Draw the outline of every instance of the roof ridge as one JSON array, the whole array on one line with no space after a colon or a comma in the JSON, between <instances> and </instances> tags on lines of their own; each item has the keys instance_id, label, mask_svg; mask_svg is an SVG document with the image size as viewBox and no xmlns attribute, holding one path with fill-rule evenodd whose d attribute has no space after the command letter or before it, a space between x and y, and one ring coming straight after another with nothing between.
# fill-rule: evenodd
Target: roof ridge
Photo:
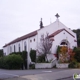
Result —
<instances>
[{"instance_id":1,"label":"roof ridge","mask_svg":"<svg viewBox=\"0 0 80 80\"><path fill-rule=\"evenodd\" d=\"M5 47L9 45L20 41L28 38L36 35L37 34L37 30L34 31L27 34L17 38L5 45L2 47Z\"/></svg>"}]
</instances>

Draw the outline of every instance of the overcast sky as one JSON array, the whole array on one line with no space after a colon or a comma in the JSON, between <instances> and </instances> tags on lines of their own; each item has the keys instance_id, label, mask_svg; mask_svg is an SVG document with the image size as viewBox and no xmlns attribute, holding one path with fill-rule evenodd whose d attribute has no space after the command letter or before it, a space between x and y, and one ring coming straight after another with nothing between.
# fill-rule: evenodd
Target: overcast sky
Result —
<instances>
[{"instance_id":1,"label":"overcast sky","mask_svg":"<svg viewBox=\"0 0 80 80\"><path fill-rule=\"evenodd\" d=\"M59 13L60 17L59 19L63 24L72 29L75 29L80 28L80 0L0 0L0 49L7 43L11 41L16 38L26 34L37 29L39 29L40 18L43 18L43 25L45 26L51 23L50 22L50 21L53 22L56 20L55 14L58 13Z\"/></svg>"}]
</instances>

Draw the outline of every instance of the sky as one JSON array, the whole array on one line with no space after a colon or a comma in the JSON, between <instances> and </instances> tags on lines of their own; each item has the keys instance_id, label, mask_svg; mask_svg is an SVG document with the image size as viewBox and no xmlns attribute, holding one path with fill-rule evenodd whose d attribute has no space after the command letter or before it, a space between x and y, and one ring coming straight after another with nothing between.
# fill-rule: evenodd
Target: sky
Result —
<instances>
[{"instance_id":1,"label":"sky","mask_svg":"<svg viewBox=\"0 0 80 80\"><path fill-rule=\"evenodd\" d=\"M4 45L8 43L18 37L22 36L35 30L39 29L40 21L41 17L43 21L43 25L45 26L50 24L50 22L54 22L56 19L55 15L56 15L57 12L60 16L59 19L63 24L72 29L76 29L80 28L80 0L0 0L0 49L2 49Z\"/></svg>"}]
</instances>

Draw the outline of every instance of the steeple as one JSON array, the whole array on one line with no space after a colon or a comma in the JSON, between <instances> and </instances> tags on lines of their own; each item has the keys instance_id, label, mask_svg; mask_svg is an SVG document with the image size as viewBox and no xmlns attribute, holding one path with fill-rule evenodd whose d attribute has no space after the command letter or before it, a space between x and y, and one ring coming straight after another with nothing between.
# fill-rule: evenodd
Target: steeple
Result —
<instances>
[{"instance_id":1,"label":"steeple","mask_svg":"<svg viewBox=\"0 0 80 80\"><path fill-rule=\"evenodd\" d=\"M40 25L40 29L43 28L43 24L42 19L41 17Z\"/></svg>"}]
</instances>

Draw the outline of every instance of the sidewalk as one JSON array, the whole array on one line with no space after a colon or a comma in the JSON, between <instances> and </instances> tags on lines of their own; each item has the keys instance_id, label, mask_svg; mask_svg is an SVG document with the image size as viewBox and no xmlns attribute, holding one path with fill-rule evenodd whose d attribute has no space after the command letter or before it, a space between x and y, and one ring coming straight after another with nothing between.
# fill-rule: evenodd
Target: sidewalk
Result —
<instances>
[{"instance_id":1,"label":"sidewalk","mask_svg":"<svg viewBox=\"0 0 80 80\"><path fill-rule=\"evenodd\" d=\"M72 77L74 73L80 74L80 69L69 69L71 70L67 70L56 72L54 72L42 74L31 75L21 76L19 78L7 79L5 80L57 80L69 77Z\"/></svg>"}]
</instances>

